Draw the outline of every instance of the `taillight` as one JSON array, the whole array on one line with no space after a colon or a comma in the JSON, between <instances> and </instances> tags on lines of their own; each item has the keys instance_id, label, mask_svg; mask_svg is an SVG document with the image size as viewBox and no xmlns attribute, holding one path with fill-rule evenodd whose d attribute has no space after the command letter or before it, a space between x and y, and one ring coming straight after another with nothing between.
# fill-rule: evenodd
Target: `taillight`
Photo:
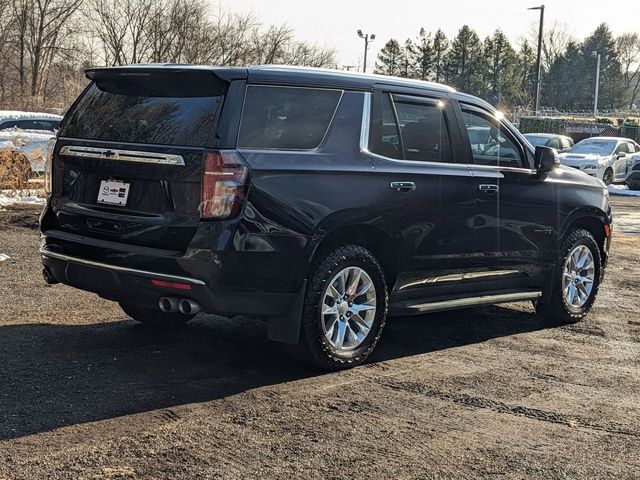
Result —
<instances>
[{"instance_id":1,"label":"taillight","mask_svg":"<svg viewBox=\"0 0 640 480\"><path fill-rule=\"evenodd\" d=\"M55 138L51 138L48 143L46 157L45 161L44 178L44 187L46 193L51 193L52 189L52 169L53 155L57 139Z\"/></svg>"},{"instance_id":2,"label":"taillight","mask_svg":"<svg viewBox=\"0 0 640 480\"><path fill-rule=\"evenodd\" d=\"M207 151L205 155L203 165L202 190L201 203L199 208L201 219L223 219L231 217L237 214L241 208L246 190L246 181L248 173L248 169L236 151Z\"/></svg>"}]
</instances>

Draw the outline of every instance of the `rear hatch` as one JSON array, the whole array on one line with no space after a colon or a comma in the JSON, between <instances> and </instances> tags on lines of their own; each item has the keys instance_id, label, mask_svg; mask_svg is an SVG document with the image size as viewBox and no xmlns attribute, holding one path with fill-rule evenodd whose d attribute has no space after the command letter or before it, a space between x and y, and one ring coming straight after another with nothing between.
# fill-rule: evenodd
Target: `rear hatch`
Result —
<instances>
[{"instance_id":1,"label":"rear hatch","mask_svg":"<svg viewBox=\"0 0 640 480\"><path fill-rule=\"evenodd\" d=\"M200 217L202 169L204 156L215 135L217 119L228 84L211 70L139 68L89 70L88 75L92 82L65 116L53 157L52 205L58 220L56 228L64 232L138 245L184 252L195 233Z\"/></svg>"}]
</instances>

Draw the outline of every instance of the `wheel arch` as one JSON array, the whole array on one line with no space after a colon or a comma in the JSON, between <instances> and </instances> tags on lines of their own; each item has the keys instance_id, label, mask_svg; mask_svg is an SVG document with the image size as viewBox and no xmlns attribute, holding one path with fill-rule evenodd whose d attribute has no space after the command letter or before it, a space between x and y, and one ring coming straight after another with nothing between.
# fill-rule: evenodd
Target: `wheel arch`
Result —
<instances>
[{"instance_id":1,"label":"wheel arch","mask_svg":"<svg viewBox=\"0 0 640 480\"><path fill-rule=\"evenodd\" d=\"M362 246L371 252L381 264L389 290L392 290L398 275L398 260L396 248L391 237L381 229L367 224L357 224L338 227L323 235L316 243L310 254L308 264L311 265L317 259L326 253L342 246L354 244Z\"/></svg>"},{"instance_id":2,"label":"wheel arch","mask_svg":"<svg viewBox=\"0 0 640 480\"><path fill-rule=\"evenodd\" d=\"M591 233L599 247L603 260L607 257L606 242L607 237L605 228L610 224L609 216L600 209L591 209L583 209L576 212L569 216L564 223L559 240L559 244L561 244L566 235L575 229L580 228L584 229Z\"/></svg>"}]
</instances>

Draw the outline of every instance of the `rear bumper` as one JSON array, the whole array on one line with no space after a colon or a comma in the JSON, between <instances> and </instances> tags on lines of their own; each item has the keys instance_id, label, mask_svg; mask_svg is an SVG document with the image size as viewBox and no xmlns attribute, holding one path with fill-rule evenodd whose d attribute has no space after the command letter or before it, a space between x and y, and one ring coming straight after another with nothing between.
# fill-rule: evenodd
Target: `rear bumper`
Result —
<instances>
[{"instance_id":1,"label":"rear bumper","mask_svg":"<svg viewBox=\"0 0 640 480\"><path fill-rule=\"evenodd\" d=\"M45 246L40 249L43 264L58 282L80 289L96 293L104 298L124 303L130 303L157 309L160 297L169 296L192 299L199 302L205 312L228 316L241 315L250 315L272 317L287 315L298 295L294 293L276 293L224 291L214 288L204 279L128 267L96 261L50 250L46 246L45 240ZM181 288L158 287L152 284L153 279L186 285Z\"/></svg>"}]
</instances>

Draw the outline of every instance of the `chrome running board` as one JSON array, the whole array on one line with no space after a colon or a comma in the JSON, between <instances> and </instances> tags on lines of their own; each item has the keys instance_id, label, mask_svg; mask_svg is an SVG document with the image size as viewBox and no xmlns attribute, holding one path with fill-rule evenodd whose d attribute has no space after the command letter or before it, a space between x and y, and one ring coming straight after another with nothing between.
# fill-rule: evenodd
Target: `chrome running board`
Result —
<instances>
[{"instance_id":1,"label":"chrome running board","mask_svg":"<svg viewBox=\"0 0 640 480\"><path fill-rule=\"evenodd\" d=\"M533 300L540 298L542 295L542 291L522 291L520 292L514 292L499 294L485 295L474 297L468 297L409 305L406 304L401 307L402 314L418 314L458 309L486 305L493 305L497 304Z\"/></svg>"}]
</instances>

